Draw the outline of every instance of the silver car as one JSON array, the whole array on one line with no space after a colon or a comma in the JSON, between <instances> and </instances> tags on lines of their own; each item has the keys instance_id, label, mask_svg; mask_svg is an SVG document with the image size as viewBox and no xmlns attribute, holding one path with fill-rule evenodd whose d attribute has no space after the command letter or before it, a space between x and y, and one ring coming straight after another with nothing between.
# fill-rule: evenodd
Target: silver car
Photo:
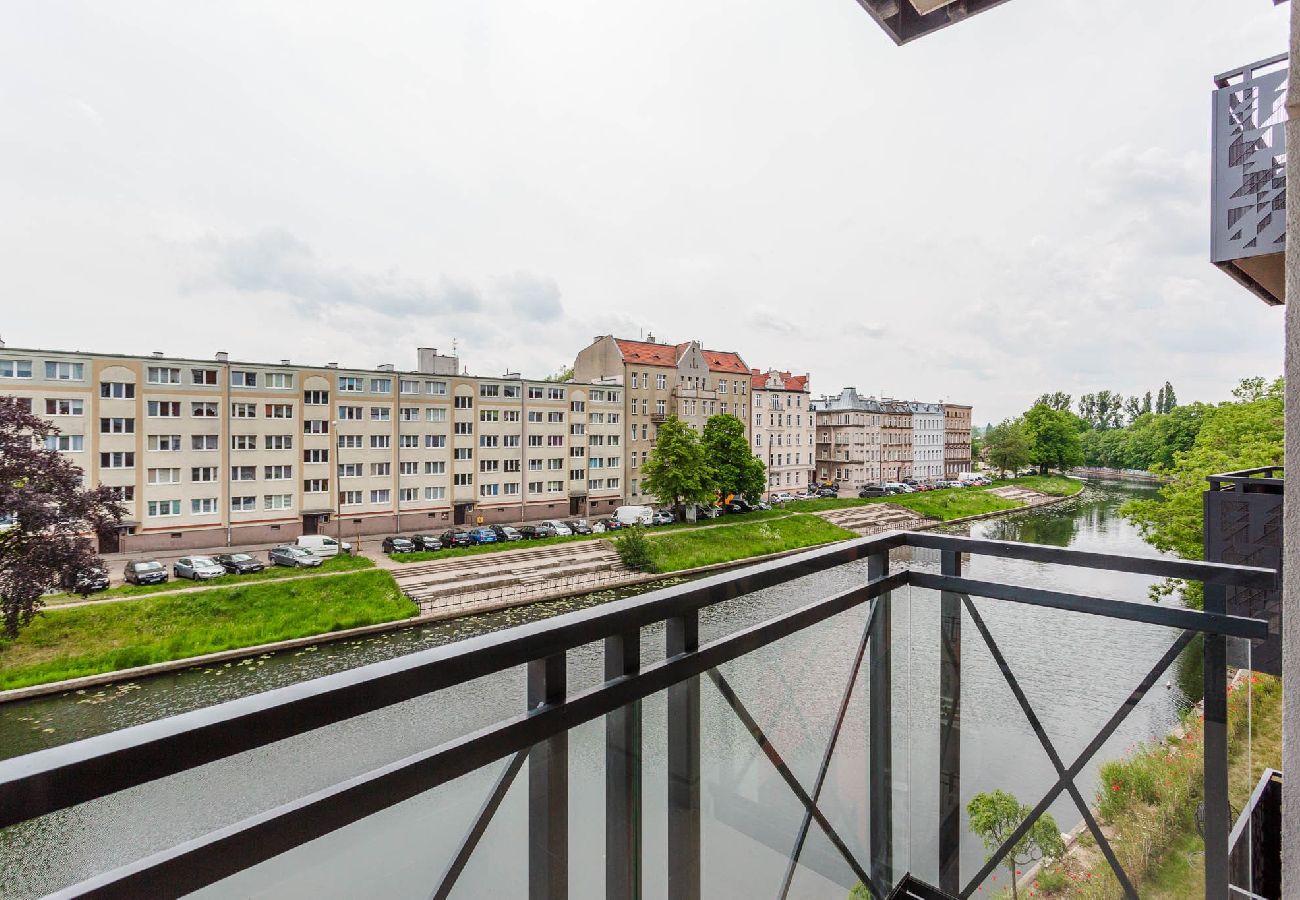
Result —
<instances>
[{"instance_id":1,"label":"silver car","mask_svg":"<svg viewBox=\"0 0 1300 900\"><path fill-rule=\"evenodd\" d=\"M178 578L184 577L196 580L205 580L226 575L225 568L210 557L203 556L181 557L173 565L173 575Z\"/></svg>"},{"instance_id":2,"label":"silver car","mask_svg":"<svg viewBox=\"0 0 1300 900\"><path fill-rule=\"evenodd\" d=\"M315 567L322 565L323 559L295 546L280 546L269 551L268 557L271 564L289 567Z\"/></svg>"}]
</instances>

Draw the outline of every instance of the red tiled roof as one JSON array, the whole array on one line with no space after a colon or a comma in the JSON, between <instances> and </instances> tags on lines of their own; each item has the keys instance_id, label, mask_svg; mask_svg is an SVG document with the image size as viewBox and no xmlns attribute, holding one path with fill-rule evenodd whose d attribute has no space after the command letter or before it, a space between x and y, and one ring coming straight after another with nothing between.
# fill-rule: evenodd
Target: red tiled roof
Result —
<instances>
[{"instance_id":1,"label":"red tiled roof","mask_svg":"<svg viewBox=\"0 0 1300 900\"><path fill-rule=\"evenodd\" d=\"M808 375L795 376L788 372L782 371L776 373L782 380L783 389L788 391L807 392ZM768 374L755 369L751 369L751 390L763 390L767 389Z\"/></svg>"},{"instance_id":2,"label":"red tiled roof","mask_svg":"<svg viewBox=\"0 0 1300 900\"><path fill-rule=\"evenodd\" d=\"M626 361L658 366L675 367L677 364L678 352L677 348L671 345L621 339L615 339L618 348Z\"/></svg>"},{"instance_id":3,"label":"red tiled roof","mask_svg":"<svg viewBox=\"0 0 1300 900\"><path fill-rule=\"evenodd\" d=\"M767 378L767 374L755 369L751 369L751 390L761 390L765 389Z\"/></svg>"},{"instance_id":4,"label":"red tiled roof","mask_svg":"<svg viewBox=\"0 0 1300 900\"><path fill-rule=\"evenodd\" d=\"M711 371L741 374L750 374L750 370L737 353L723 351L701 350L703 355Z\"/></svg>"},{"instance_id":5,"label":"red tiled roof","mask_svg":"<svg viewBox=\"0 0 1300 900\"><path fill-rule=\"evenodd\" d=\"M783 372L782 375L787 390L805 392L808 390L808 375L796 376Z\"/></svg>"}]
</instances>

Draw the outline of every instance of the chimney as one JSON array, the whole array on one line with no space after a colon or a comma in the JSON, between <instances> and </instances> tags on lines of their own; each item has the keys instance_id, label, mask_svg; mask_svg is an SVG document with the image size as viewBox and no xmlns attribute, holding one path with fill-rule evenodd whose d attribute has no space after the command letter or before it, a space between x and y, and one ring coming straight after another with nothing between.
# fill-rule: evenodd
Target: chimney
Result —
<instances>
[{"instance_id":1,"label":"chimney","mask_svg":"<svg viewBox=\"0 0 1300 900\"><path fill-rule=\"evenodd\" d=\"M288 359L281 359L281 362L280 360L282 366L289 366L292 362Z\"/></svg>"},{"instance_id":2,"label":"chimney","mask_svg":"<svg viewBox=\"0 0 1300 900\"><path fill-rule=\"evenodd\" d=\"M653 333L649 333L647 336L647 341L652 344L656 342Z\"/></svg>"},{"instance_id":3,"label":"chimney","mask_svg":"<svg viewBox=\"0 0 1300 900\"><path fill-rule=\"evenodd\" d=\"M385 363L383 364L378 364L376 367L377 371L392 372L396 369L393 363Z\"/></svg>"},{"instance_id":4,"label":"chimney","mask_svg":"<svg viewBox=\"0 0 1300 900\"><path fill-rule=\"evenodd\" d=\"M448 376L456 376L459 370L458 358L454 355L440 354L437 349L424 347L417 350L418 359L417 368L418 373Z\"/></svg>"},{"instance_id":5,"label":"chimney","mask_svg":"<svg viewBox=\"0 0 1300 900\"><path fill-rule=\"evenodd\" d=\"M328 362L325 367L330 368L337 369L339 364L336 362Z\"/></svg>"},{"instance_id":6,"label":"chimney","mask_svg":"<svg viewBox=\"0 0 1300 900\"><path fill-rule=\"evenodd\" d=\"M218 351L215 355L216 361L224 363L228 361L229 356L228 352L224 351Z\"/></svg>"},{"instance_id":7,"label":"chimney","mask_svg":"<svg viewBox=\"0 0 1300 900\"><path fill-rule=\"evenodd\" d=\"M165 355L163 351L153 351L151 355L155 358L161 358Z\"/></svg>"}]
</instances>

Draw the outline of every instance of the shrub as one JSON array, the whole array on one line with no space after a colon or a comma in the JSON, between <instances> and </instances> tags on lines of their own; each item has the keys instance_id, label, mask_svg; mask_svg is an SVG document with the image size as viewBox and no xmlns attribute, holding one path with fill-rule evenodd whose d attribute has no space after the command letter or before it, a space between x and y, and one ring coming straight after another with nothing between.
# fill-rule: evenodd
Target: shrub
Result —
<instances>
[{"instance_id":1,"label":"shrub","mask_svg":"<svg viewBox=\"0 0 1300 900\"><path fill-rule=\"evenodd\" d=\"M634 570L647 573L654 573L656 569L647 538L643 526L633 526L615 539L615 547L625 565Z\"/></svg>"}]
</instances>

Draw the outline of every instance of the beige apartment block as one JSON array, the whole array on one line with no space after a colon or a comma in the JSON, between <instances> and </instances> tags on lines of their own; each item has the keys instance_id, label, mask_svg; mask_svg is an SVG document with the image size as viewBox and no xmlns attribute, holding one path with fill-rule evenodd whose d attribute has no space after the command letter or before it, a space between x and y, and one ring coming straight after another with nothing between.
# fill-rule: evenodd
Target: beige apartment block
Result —
<instances>
[{"instance_id":1,"label":"beige apartment block","mask_svg":"<svg viewBox=\"0 0 1300 900\"><path fill-rule=\"evenodd\" d=\"M919 481L930 482L945 480L945 445L943 404L911 401L907 404L911 412L911 476Z\"/></svg>"},{"instance_id":2,"label":"beige apartment block","mask_svg":"<svg viewBox=\"0 0 1300 900\"><path fill-rule=\"evenodd\" d=\"M468 376L455 358L422 347L415 370L398 372L392 364L365 369L231 361L224 352L209 360L0 347L0 393L29 399L33 411L60 428L50 443L84 471L87 483L113 486L128 513L117 535L103 542L101 552L212 547L290 540L301 534L323 533L355 536L557 516L605 514L621 504L623 491L623 393L621 387Z\"/></svg>"},{"instance_id":3,"label":"beige apartment block","mask_svg":"<svg viewBox=\"0 0 1300 900\"><path fill-rule=\"evenodd\" d=\"M873 397L861 397L853 387L846 387L838 396L824 397L811 402L816 419L815 455L816 465L816 480L820 483L836 482L855 490L881 481L884 407Z\"/></svg>"},{"instance_id":4,"label":"beige apartment block","mask_svg":"<svg viewBox=\"0 0 1300 900\"><path fill-rule=\"evenodd\" d=\"M884 398L881 402L884 412L882 419L882 479L887 482L897 482L912 477L912 412L908 403Z\"/></svg>"},{"instance_id":5,"label":"beige apartment block","mask_svg":"<svg viewBox=\"0 0 1300 900\"><path fill-rule=\"evenodd\" d=\"M971 442L972 407L965 405L944 403L943 407L944 419L944 460L945 474L951 478L956 478L959 473L971 470L972 459Z\"/></svg>"},{"instance_id":6,"label":"beige apartment block","mask_svg":"<svg viewBox=\"0 0 1300 900\"><path fill-rule=\"evenodd\" d=\"M698 341L675 344L656 342L651 334L648 340L626 340L607 335L595 338L575 359L574 380L580 382L621 388L625 399L624 413L626 460L623 476L626 480L628 503L646 503L652 499L641 491L640 468L645 464L656 439L658 426L673 414L699 431L712 414L735 414L748 428L750 371L737 352L705 350Z\"/></svg>"},{"instance_id":7,"label":"beige apartment block","mask_svg":"<svg viewBox=\"0 0 1300 900\"><path fill-rule=\"evenodd\" d=\"M750 391L752 408L751 428L753 451L767 466L767 495L782 491L802 490L815 481L814 440L815 426L809 391L810 375L795 376L790 373L773 369L766 372L751 371Z\"/></svg>"}]
</instances>

